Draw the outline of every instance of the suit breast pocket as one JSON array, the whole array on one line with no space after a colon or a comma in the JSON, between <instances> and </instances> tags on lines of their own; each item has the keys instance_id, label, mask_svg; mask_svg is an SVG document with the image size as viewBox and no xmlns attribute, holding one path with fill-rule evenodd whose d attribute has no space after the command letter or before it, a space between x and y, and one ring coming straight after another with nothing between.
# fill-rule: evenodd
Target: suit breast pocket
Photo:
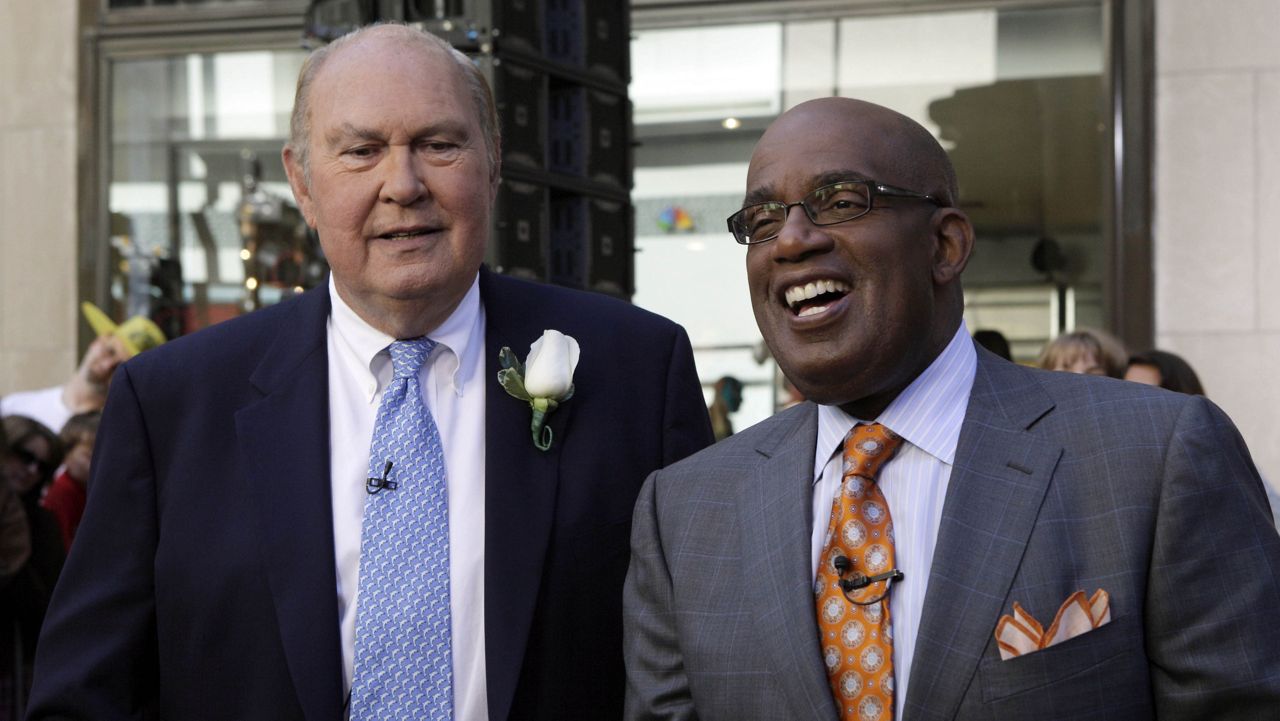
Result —
<instances>
[{"instance_id":1,"label":"suit breast pocket","mask_svg":"<svg viewBox=\"0 0 1280 721\"><path fill-rule=\"evenodd\" d=\"M1133 616L1112 619L1109 623L1051 647L1007 660L996 658L983 661L979 669L983 702L990 704L1013 699L1022 695L1038 704L1053 702L1071 703L1074 697L1086 695L1091 698L1074 700L1092 704L1105 701L1111 688L1131 696L1135 689L1146 688L1146 667L1139 624Z\"/></svg>"}]
</instances>

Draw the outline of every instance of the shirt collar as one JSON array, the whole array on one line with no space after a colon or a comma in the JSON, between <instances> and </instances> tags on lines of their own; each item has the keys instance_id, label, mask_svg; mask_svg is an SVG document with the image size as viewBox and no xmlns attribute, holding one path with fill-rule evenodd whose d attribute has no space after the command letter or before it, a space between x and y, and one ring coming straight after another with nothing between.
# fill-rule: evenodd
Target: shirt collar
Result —
<instances>
[{"instance_id":1,"label":"shirt collar","mask_svg":"<svg viewBox=\"0 0 1280 721\"><path fill-rule=\"evenodd\" d=\"M938 460L949 465L953 463L960 432L976 372L976 352L964 321L941 354L894 399L874 421L879 422ZM858 423L869 421L856 418L837 406L818 405L818 438L815 456L814 478L819 480L830 458L840 447L849 430Z\"/></svg>"},{"instance_id":2,"label":"shirt collar","mask_svg":"<svg viewBox=\"0 0 1280 721\"><path fill-rule=\"evenodd\" d=\"M436 329L426 335L437 344L427 363L440 363L439 370L450 377L452 390L461 397L468 381L466 369L474 366L475 355L483 350L483 319L478 274L452 314ZM359 361L359 367L368 371L371 380L369 399L375 397L377 392L392 376L390 357L384 350L396 339L376 329L361 318L340 296L331 273L329 283L329 291L331 303L331 323L342 348Z\"/></svg>"}]
</instances>

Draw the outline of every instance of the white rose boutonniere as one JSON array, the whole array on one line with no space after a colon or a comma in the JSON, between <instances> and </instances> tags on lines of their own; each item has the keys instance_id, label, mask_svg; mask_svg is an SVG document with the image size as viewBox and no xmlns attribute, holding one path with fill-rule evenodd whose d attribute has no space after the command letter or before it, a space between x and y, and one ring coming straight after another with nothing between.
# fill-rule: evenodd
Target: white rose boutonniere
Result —
<instances>
[{"instance_id":1,"label":"white rose boutonniere","mask_svg":"<svg viewBox=\"0 0 1280 721\"><path fill-rule=\"evenodd\" d=\"M571 398L574 391L572 380L579 359L580 349L575 339L556 330L548 329L531 346L523 366L508 346L500 350L500 362L503 368L498 374L498 381L509 395L528 402L532 409L531 431L534 445L542 451L548 450L552 441L552 431L546 424L546 415Z\"/></svg>"}]
</instances>

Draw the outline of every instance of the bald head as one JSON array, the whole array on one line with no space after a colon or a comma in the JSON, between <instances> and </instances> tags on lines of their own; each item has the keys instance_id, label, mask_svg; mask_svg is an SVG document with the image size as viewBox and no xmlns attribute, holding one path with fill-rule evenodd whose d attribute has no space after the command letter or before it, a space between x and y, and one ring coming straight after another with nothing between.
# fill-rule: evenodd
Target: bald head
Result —
<instances>
[{"instance_id":1,"label":"bald head","mask_svg":"<svg viewBox=\"0 0 1280 721\"><path fill-rule=\"evenodd\" d=\"M762 136L751 161L754 169L762 150L771 150L778 143L793 143L797 137L816 134L832 138L833 142L855 147L874 169L873 177L880 181L909 188L938 197L946 205L955 206L959 200L956 175L948 155L930 132L911 118L885 107L853 98L827 97L804 102L783 113Z\"/></svg>"},{"instance_id":2,"label":"bald head","mask_svg":"<svg viewBox=\"0 0 1280 721\"><path fill-rule=\"evenodd\" d=\"M450 62L444 66L455 68L464 81L470 96L470 101L482 130L492 172L497 172L500 132L494 100L487 81L479 69L469 58L435 35L407 25L394 23L376 23L351 32L316 50L308 56L299 73L291 117L289 146L298 158L306 182L310 182L309 150L311 125L312 89L325 66L341 57L345 61L360 62L361 57L378 48L392 47L407 52L420 52L429 57L447 57Z\"/></svg>"}]
</instances>

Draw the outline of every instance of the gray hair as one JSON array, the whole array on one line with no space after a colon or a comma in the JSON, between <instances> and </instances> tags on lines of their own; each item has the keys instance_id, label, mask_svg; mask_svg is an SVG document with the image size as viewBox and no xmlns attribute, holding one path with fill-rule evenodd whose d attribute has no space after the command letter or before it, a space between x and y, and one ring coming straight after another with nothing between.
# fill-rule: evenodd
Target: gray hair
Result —
<instances>
[{"instance_id":1,"label":"gray hair","mask_svg":"<svg viewBox=\"0 0 1280 721\"><path fill-rule=\"evenodd\" d=\"M437 36L415 27L401 23L379 22L357 29L315 50L306 58L299 73L290 123L290 138L287 144L296 156L302 169L304 182L310 186L309 146L311 125L310 110L310 89L320 70L329 58L345 46L355 44L373 30L381 28L398 28L393 32L405 43L445 53L457 65L467 86L472 104L481 128L489 162L491 175L497 173L501 135L493 95L488 82L479 67L467 56Z\"/></svg>"}]
</instances>

